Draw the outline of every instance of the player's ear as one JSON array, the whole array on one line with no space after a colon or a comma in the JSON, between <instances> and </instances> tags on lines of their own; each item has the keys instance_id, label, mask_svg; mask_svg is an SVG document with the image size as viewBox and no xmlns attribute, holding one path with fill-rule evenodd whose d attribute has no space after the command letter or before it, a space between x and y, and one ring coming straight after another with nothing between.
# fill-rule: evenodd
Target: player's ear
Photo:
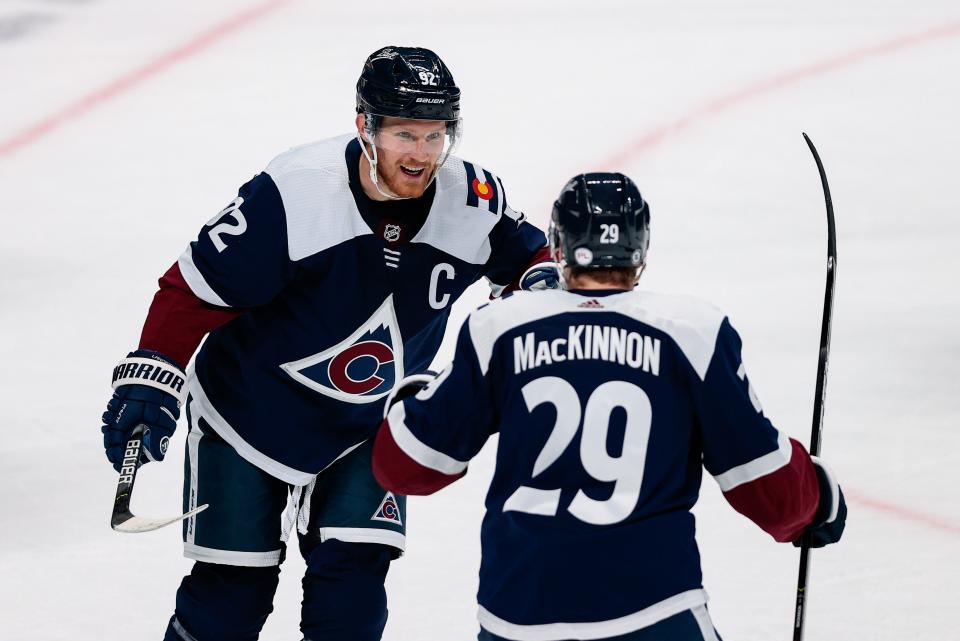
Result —
<instances>
[{"instance_id":1,"label":"player's ear","mask_svg":"<svg viewBox=\"0 0 960 641\"><path fill-rule=\"evenodd\" d=\"M358 134L362 140L369 142L369 139L365 131L365 115L362 113L358 113L356 116L355 122Z\"/></svg>"}]
</instances>

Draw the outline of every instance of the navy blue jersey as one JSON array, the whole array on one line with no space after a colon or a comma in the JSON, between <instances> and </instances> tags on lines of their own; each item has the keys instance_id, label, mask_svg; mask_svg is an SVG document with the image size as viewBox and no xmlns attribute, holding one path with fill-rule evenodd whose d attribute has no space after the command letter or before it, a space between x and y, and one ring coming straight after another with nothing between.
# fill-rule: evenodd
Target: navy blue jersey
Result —
<instances>
[{"instance_id":1,"label":"navy blue jersey","mask_svg":"<svg viewBox=\"0 0 960 641\"><path fill-rule=\"evenodd\" d=\"M358 197L351 189L351 158L359 158L359 146L352 134L292 149L279 157L239 190L238 199L205 226L178 261L179 271L192 293L210 305L243 311L210 334L197 356L189 385L194 413L204 417L241 455L279 479L303 485L326 466L376 432L386 395L404 374L426 368L439 346L452 303L475 281L486 276L496 292L519 276L533 255L546 244L544 234L507 205L501 180L481 167L451 156L422 200L422 214L388 221L377 217L374 206L358 208Z\"/></svg>"},{"instance_id":2,"label":"navy blue jersey","mask_svg":"<svg viewBox=\"0 0 960 641\"><path fill-rule=\"evenodd\" d=\"M427 493L446 483L429 486L430 472L456 479L492 434L499 432L496 466L487 497L483 524L479 597L481 626L501 637L526 640L602 638L620 636L705 602L692 509L697 499L704 467L728 494L795 463L812 493L799 509L787 498L791 537L797 537L816 507L816 486L809 460L801 447L776 430L764 416L743 369L740 338L722 312L694 299L641 292L519 292L510 299L492 302L472 314L461 329L453 362L425 389L391 408L377 441L374 463L378 478L390 489Z\"/></svg>"}]
</instances>

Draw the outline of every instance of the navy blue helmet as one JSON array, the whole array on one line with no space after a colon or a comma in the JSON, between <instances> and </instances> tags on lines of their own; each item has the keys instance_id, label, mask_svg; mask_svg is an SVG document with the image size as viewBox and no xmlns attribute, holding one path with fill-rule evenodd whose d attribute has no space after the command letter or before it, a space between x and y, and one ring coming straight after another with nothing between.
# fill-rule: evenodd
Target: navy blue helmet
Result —
<instances>
[{"instance_id":1,"label":"navy blue helmet","mask_svg":"<svg viewBox=\"0 0 960 641\"><path fill-rule=\"evenodd\" d=\"M437 54L425 48L386 46L371 54L366 61L357 84L356 112L377 116L387 116L400 118L455 121L459 119L460 105L460 92L450 71Z\"/></svg>"},{"instance_id":2,"label":"navy blue helmet","mask_svg":"<svg viewBox=\"0 0 960 641\"><path fill-rule=\"evenodd\" d=\"M585 268L638 267L644 266L649 242L650 211L648 205L631 179L620 173L596 172L575 176L565 185L553 207L549 238L553 255L565 265Z\"/></svg>"}]
</instances>

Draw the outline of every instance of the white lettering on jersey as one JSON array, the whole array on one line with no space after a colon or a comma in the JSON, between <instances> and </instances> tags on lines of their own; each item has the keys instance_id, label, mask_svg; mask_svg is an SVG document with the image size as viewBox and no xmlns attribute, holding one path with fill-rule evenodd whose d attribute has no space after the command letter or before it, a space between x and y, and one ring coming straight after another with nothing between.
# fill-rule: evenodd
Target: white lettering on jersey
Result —
<instances>
[{"instance_id":1,"label":"white lettering on jersey","mask_svg":"<svg viewBox=\"0 0 960 641\"><path fill-rule=\"evenodd\" d=\"M211 229L208 233L213 244L219 253L222 253L227 247L220 236L224 234L236 236L244 233L247 228L247 222L240 208L244 200L242 197L238 197L234 201L207 223L209 225L229 215L235 219L237 223L232 223L228 221L222 222Z\"/></svg>"},{"instance_id":2,"label":"white lettering on jersey","mask_svg":"<svg viewBox=\"0 0 960 641\"><path fill-rule=\"evenodd\" d=\"M567 338L556 338L551 341L537 340L534 331L514 338L514 374L527 370L568 360L602 360L616 363L659 376L661 340L620 328L592 325L576 325L570 327Z\"/></svg>"},{"instance_id":3,"label":"white lettering on jersey","mask_svg":"<svg viewBox=\"0 0 960 641\"><path fill-rule=\"evenodd\" d=\"M437 298L438 290L439 278L441 274L445 275L446 280L452 280L455 276L455 270L453 266L447 263L440 263L435 266L431 274L428 297L429 304L433 309L440 310L446 307L450 300L450 293L444 293L442 297Z\"/></svg>"},{"instance_id":4,"label":"white lettering on jersey","mask_svg":"<svg viewBox=\"0 0 960 641\"><path fill-rule=\"evenodd\" d=\"M640 495L652 422L652 412L650 398L640 387L624 381L606 381L592 392L583 408L575 387L561 377L545 376L527 383L521 391L529 413L544 402L555 406L556 422L533 467L531 480L553 465L573 441L582 423L580 454L583 469L595 480L615 483L612 495L604 500L594 499L579 489L567 509L572 515L585 522L597 525L612 525L625 519L634 511ZM514 511L549 517L556 516L561 498L561 490L519 486L504 503L503 512ZM607 449L611 416L616 408L622 408L626 418L620 456L611 456Z\"/></svg>"}]
</instances>

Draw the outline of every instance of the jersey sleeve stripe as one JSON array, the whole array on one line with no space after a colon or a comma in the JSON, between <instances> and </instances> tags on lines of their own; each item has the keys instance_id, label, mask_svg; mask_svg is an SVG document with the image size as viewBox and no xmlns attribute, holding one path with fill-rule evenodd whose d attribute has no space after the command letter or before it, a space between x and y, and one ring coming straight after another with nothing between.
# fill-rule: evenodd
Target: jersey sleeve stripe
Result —
<instances>
[{"instance_id":1,"label":"jersey sleeve stripe","mask_svg":"<svg viewBox=\"0 0 960 641\"><path fill-rule=\"evenodd\" d=\"M788 443L793 453L790 463L768 474L724 492L724 497L733 508L750 519L778 542L795 541L811 523L815 517L820 501L820 490L813 462L801 444L789 438Z\"/></svg>"},{"instance_id":2,"label":"jersey sleeve stripe","mask_svg":"<svg viewBox=\"0 0 960 641\"><path fill-rule=\"evenodd\" d=\"M193 258L192 245L189 245L183 254L179 257L178 262L183 279L198 298L210 304L222 307L230 307L212 288L207 282L195 264Z\"/></svg>"},{"instance_id":3,"label":"jersey sleeve stripe","mask_svg":"<svg viewBox=\"0 0 960 641\"><path fill-rule=\"evenodd\" d=\"M467 462L457 460L424 444L409 429L405 423L405 411L403 402L394 405L388 414L387 419L391 435L399 448L412 460L422 466L450 476L462 474L467 468Z\"/></svg>"},{"instance_id":4,"label":"jersey sleeve stripe","mask_svg":"<svg viewBox=\"0 0 960 641\"><path fill-rule=\"evenodd\" d=\"M727 492L739 486L750 482L774 472L790 463L793 449L789 438L781 432L778 435L778 449L743 464L734 467L721 474L714 476L715 480L723 492Z\"/></svg>"},{"instance_id":5,"label":"jersey sleeve stripe","mask_svg":"<svg viewBox=\"0 0 960 641\"><path fill-rule=\"evenodd\" d=\"M450 484L466 473L466 467L460 474L448 475L423 466L408 456L397 444L388 421L384 420L374 441L372 460L372 470L377 481L384 489L404 495L429 495Z\"/></svg>"}]
</instances>

